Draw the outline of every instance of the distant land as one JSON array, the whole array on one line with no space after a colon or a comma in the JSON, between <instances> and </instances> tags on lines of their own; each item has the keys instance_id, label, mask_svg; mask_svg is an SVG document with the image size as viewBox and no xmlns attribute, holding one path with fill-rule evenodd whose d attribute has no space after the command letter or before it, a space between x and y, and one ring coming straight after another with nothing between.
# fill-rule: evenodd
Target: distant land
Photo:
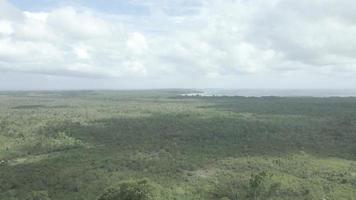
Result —
<instances>
[{"instance_id":1,"label":"distant land","mask_svg":"<svg viewBox=\"0 0 356 200\"><path fill-rule=\"evenodd\" d=\"M235 96L256 97L270 96L285 97L356 97L356 89L199 89L200 92L184 94L182 95L187 96Z\"/></svg>"}]
</instances>

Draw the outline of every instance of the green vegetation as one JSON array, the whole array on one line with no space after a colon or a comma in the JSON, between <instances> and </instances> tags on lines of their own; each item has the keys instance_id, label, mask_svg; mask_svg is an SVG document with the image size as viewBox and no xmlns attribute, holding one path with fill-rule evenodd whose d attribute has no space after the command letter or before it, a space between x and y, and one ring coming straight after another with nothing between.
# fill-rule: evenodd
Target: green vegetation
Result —
<instances>
[{"instance_id":1,"label":"green vegetation","mask_svg":"<svg viewBox=\"0 0 356 200\"><path fill-rule=\"evenodd\" d=\"M150 180L142 179L144 180L134 181L130 181L122 182L118 187L118 189L112 188L108 189L99 199L100 200L148 200L159 199L161 195L157 194L157 190L153 184L148 181Z\"/></svg>"},{"instance_id":2,"label":"green vegetation","mask_svg":"<svg viewBox=\"0 0 356 200\"><path fill-rule=\"evenodd\" d=\"M67 91L45 92L0 92L0 200L138 200L154 199L195 200L199 199L226 200L315 200L354 200L356 196L356 98L290 98L268 97L257 98L237 97L185 97L178 94L191 92L179 90L154 90L150 91Z\"/></svg>"}]
</instances>

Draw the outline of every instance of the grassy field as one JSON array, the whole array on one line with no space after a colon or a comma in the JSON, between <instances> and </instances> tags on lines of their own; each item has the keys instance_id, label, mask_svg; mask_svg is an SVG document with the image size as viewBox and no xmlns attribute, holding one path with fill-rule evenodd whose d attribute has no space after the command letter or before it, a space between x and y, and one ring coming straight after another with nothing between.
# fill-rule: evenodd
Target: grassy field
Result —
<instances>
[{"instance_id":1,"label":"grassy field","mask_svg":"<svg viewBox=\"0 0 356 200\"><path fill-rule=\"evenodd\" d=\"M356 200L356 98L294 98L266 97L257 98L249 97L186 97L178 95L192 91L176 90L148 90L144 91L78 91L34 92L0 92L0 200L76 200L121 199L104 194L110 193L121 194L128 190L135 192L137 188L147 188L148 196L120 198L124 200L148 199L177 200L229 200L295 200Z\"/></svg>"}]
</instances>

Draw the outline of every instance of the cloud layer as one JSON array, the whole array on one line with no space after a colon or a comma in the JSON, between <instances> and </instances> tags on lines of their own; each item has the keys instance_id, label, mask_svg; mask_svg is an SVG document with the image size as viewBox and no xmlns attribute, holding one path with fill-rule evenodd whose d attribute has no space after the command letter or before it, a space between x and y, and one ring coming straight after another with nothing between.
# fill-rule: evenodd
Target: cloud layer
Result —
<instances>
[{"instance_id":1,"label":"cloud layer","mask_svg":"<svg viewBox=\"0 0 356 200\"><path fill-rule=\"evenodd\" d=\"M180 76L207 79L269 74L274 76L298 73L332 76L353 76L356 71L356 21L355 2L347 0L298 0L180 0L176 1L156 0L131 0L130 5L131 12L111 12L86 6L83 2L58 6L40 12L20 9L5 1L0 1L0 71L79 77L150 78L175 77Z\"/></svg>"}]
</instances>

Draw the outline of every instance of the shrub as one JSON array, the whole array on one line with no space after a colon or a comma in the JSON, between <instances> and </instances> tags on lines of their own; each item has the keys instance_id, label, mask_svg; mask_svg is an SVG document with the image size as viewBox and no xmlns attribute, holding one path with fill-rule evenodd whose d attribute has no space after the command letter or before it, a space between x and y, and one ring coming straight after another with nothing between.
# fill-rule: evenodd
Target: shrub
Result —
<instances>
[{"instance_id":1,"label":"shrub","mask_svg":"<svg viewBox=\"0 0 356 200\"><path fill-rule=\"evenodd\" d=\"M31 192L27 197L26 200L51 200L47 192L45 191L35 191Z\"/></svg>"},{"instance_id":2,"label":"shrub","mask_svg":"<svg viewBox=\"0 0 356 200\"><path fill-rule=\"evenodd\" d=\"M126 181L121 183L117 189L113 188L108 189L98 200L155 200L158 198L157 189L155 185L151 183L146 179L142 179L144 180L132 181Z\"/></svg>"}]
</instances>

